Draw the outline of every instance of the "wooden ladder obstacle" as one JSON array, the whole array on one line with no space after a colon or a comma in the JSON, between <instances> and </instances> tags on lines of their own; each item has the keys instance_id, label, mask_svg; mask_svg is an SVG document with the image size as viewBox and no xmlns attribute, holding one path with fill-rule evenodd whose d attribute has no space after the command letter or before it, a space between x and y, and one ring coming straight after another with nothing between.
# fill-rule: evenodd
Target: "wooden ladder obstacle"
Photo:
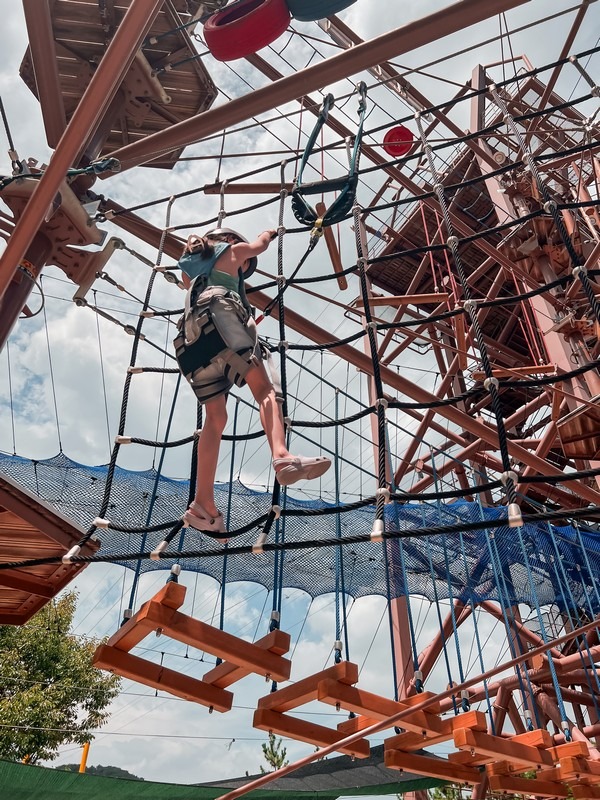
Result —
<instances>
[{"instance_id":1,"label":"wooden ladder obstacle","mask_svg":"<svg viewBox=\"0 0 600 800\"><path fill-rule=\"evenodd\" d=\"M388 738L384 742L384 763L388 768L408 771L430 777L434 777L462 784L476 785L481 781L482 775L476 764L468 764L458 763L431 755L424 755L415 753L429 746L452 740L457 729L487 731L486 715L478 711L470 711L442 719L439 715L441 710L439 702L432 701L427 707L403 718L397 723L406 731ZM433 697L432 693L424 692L403 700L402 703L410 703L414 705Z\"/></svg>"},{"instance_id":2,"label":"wooden ladder obstacle","mask_svg":"<svg viewBox=\"0 0 600 800\"><path fill-rule=\"evenodd\" d=\"M600 798L599 788L593 785L600 782L600 762L589 759L589 751L586 742L574 741L555 746L552 735L546 730L539 729L507 737L495 736L480 730L456 727L453 735L454 743L459 750L448 755L449 762L469 768L485 765L491 791L515 794L525 794L540 797L568 798L570 789L577 800ZM535 770L535 778L525 777L523 773Z\"/></svg>"},{"instance_id":3,"label":"wooden ladder obstacle","mask_svg":"<svg viewBox=\"0 0 600 800\"><path fill-rule=\"evenodd\" d=\"M407 711L427 699L434 697L428 693L412 696L401 701L395 701L358 688L354 684L358 683L358 666L350 662L343 662L274 692L260 699L254 718L254 727L323 747L332 745L351 734L355 733L402 711ZM409 731L399 737L410 737L415 750L421 749L427 739L430 743L452 739L454 720L442 720L439 715L440 707L439 703L432 702L427 710L418 709L406 715L400 724ZM288 712L313 700L317 700L359 715L338 724L336 730L291 716ZM369 744L367 740L361 739L353 744L337 748L340 752L359 758L366 758L369 754ZM482 730L486 730L485 717L481 712L470 712L461 716L461 725L471 724ZM394 741L397 737L391 737L390 753L394 748ZM398 764L397 769L409 768ZM402 743L410 744L404 739Z\"/></svg>"},{"instance_id":4,"label":"wooden ladder obstacle","mask_svg":"<svg viewBox=\"0 0 600 800\"><path fill-rule=\"evenodd\" d=\"M384 760L387 767L439 778L459 784L479 784L484 776L480 768L485 767L491 790L515 794L528 794L543 797L567 797L570 787L576 800L600 800L600 788L593 785L600 782L600 761L590 761L587 744L580 742L570 742L554 747L552 735L547 730L536 730L507 737L488 734L485 714L477 711L472 711L445 719L438 719L433 725L430 720L420 733L414 729L414 722L419 720L418 712L398 722L407 731L384 740ZM458 749L445 759L413 752L450 739ZM428 717L437 718L430 712L439 710L439 704L434 702L427 707ZM523 772L535 770L535 779L523 777ZM425 699L427 694L409 698L417 701Z\"/></svg>"},{"instance_id":5,"label":"wooden ladder obstacle","mask_svg":"<svg viewBox=\"0 0 600 800\"><path fill-rule=\"evenodd\" d=\"M253 672L280 682L290 678L291 662L281 656L289 651L290 635L276 629L253 644L177 611L185 601L186 587L174 582L169 582L111 637L107 642L96 649L93 660L95 666L143 684L222 712L231 710L234 694L225 688ZM224 661L207 672L202 679L196 679L134 655L129 652L154 630L194 648L209 652Z\"/></svg>"}]
</instances>

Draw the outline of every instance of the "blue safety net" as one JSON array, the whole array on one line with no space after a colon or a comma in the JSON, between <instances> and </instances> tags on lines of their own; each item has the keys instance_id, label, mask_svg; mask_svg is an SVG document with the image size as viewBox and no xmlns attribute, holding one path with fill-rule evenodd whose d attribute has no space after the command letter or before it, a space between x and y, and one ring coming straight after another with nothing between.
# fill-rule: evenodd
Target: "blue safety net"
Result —
<instances>
[{"instance_id":1,"label":"blue safety net","mask_svg":"<svg viewBox=\"0 0 600 800\"><path fill-rule=\"evenodd\" d=\"M559 609L585 608L598 614L600 604L596 579L600 574L600 532L568 525L559 527L543 522L523 526L520 531L506 527L469 532L407 538L380 543L368 541L341 547L346 592L355 598L370 595L421 595L431 600L451 597L467 601L500 600L536 606L556 604ZM0 471L86 530L97 515L104 493L107 468L81 465L62 455L39 461L1 454ZM107 518L125 527L141 527L146 524L149 505L156 488L151 525L180 518L186 507L189 483L158 476L154 470L130 471L116 467ZM453 503L392 503L385 506L385 529L405 531L506 517L504 508L482 508L477 502L458 501ZM337 546L289 550L283 558L282 586L302 589L312 596L336 592ZM237 482L216 485L217 506L226 510L231 495L231 528L240 527L269 512L272 494L254 491ZM227 581L251 581L273 589L273 553L228 555ZM284 541L295 541L336 538L336 513L307 517L285 517ZM128 554L153 550L165 533L135 534L99 529L100 555ZM340 513L340 536L370 533L373 527L374 506ZM173 550L190 552L215 548L215 542L192 529L184 529L171 545ZM179 559L183 567L221 580L223 571L222 557ZM142 571L170 568L171 560L140 562L125 559L116 561L129 569L140 565ZM305 501L287 496L285 509L327 509L324 501ZM254 529L235 538L235 545L254 543L258 532Z\"/></svg>"}]
</instances>

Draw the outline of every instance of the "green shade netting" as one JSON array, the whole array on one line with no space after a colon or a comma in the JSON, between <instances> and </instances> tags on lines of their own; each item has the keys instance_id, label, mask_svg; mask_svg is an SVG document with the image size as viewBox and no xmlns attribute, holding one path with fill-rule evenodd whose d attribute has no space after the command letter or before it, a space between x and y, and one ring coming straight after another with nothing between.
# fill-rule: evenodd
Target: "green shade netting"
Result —
<instances>
[{"instance_id":1,"label":"green shade netting","mask_svg":"<svg viewBox=\"0 0 600 800\"><path fill-rule=\"evenodd\" d=\"M74 773L48 768L0 761L0 797L16 800L67 800L78 798L82 800L212 800L253 779L248 778L216 784L192 786L129 780ZM301 770L291 776L289 789L284 788L287 778L281 778L269 788L264 787L248 796L254 800L271 800L275 796L280 800L291 800L295 798L335 798L342 796L388 795L431 788L443 784L440 780L412 775L398 774L398 782L367 786L355 786L361 781L353 780L355 769L348 769L349 784L348 788L333 787L298 790L298 780L302 781ZM326 773L323 773L323 786L327 784ZM316 775L310 782L314 785ZM333 758L329 764L338 760Z\"/></svg>"}]
</instances>

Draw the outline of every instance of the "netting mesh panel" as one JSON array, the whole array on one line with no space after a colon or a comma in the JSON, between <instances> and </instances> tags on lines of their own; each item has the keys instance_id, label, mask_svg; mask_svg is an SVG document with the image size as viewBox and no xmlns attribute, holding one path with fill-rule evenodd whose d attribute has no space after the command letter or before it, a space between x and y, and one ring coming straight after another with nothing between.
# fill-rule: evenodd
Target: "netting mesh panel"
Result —
<instances>
[{"instance_id":1,"label":"netting mesh panel","mask_svg":"<svg viewBox=\"0 0 600 800\"><path fill-rule=\"evenodd\" d=\"M493 530L397 540L384 544L367 542L341 547L346 592L354 597L388 594L387 568L391 595L417 594L432 600L449 598L503 600L535 606L554 604L563 610L575 606L593 614L600 612L600 599L596 576L600 575L600 533L583 529L578 533L572 526L554 527L542 523L517 529L503 527ZM40 462L9 455L0 455L0 470L86 530L99 511L104 491L107 468L82 466L62 454ZM134 472L116 468L108 516L111 522L133 527L145 526L152 496L156 488L151 524L178 519L185 510L189 483L157 476L155 471ZM506 512L502 509L481 509L477 503L462 501L451 504L391 504L385 507L386 529L400 531L477 521L482 518L497 519ZM336 547L326 547L289 551L284 555L283 584L286 588L300 588L313 597L336 591ZM219 507L225 511L231 494L231 528L241 527L270 510L271 494L254 491L238 483L216 485L216 499ZM273 589L273 553L228 555L227 581L253 581ZM336 516L332 514L312 517L286 517L285 538L291 541L336 538ZM101 530L101 554L122 554L151 550L163 537L162 532L145 535ZM375 508L365 508L340 515L341 535L371 533ZM192 551L213 548L214 541L191 529L185 529L173 543L173 550ZM182 560L183 568L222 579L221 557ZM324 501L302 501L288 497L285 509L314 509L326 507ZM170 568L172 562L143 560L140 571ZM235 545L255 543L255 529L235 538ZM131 569L137 562L119 561Z\"/></svg>"}]
</instances>

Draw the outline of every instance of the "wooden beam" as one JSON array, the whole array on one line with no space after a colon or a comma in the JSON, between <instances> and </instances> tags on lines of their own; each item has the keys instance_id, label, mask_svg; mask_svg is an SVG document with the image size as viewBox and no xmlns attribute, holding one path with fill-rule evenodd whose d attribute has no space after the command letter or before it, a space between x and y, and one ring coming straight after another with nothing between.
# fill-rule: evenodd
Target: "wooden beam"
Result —
<instances>
[{"instance_id":1,"label":"wooden beam","mask_svg":"<svg viewBox=\"0 0 600 800\"><path fill-rule=\"evenodd\" d=\"M254 714L253 727L321 747L333 745L344 738L338 732L317 724L303 720L269 709L258 707ZM367 758L371 750L367 740L361 739L348 746L339 749L339 752L358 758Z\"/></svg>"},{"instance_id":2,"label":"wooden beam","mask_svg":"<svg viewBox=\"0 0 600 800\"><path fill-rule=\"evenodd\" d=\"M97 668L104 669L150 687L162 690L179 697L214 709L220 712L225 712L231 709L234 695L228 691L206 684L202 681L180 673L125 652L109 645L100 645L94 654L93 663Z\"/></svg>"},{"instance_id":3,"label":"wooden beam","mask_svg":"<svg viewBox=\"0 0 600 800\"><path fill-rule=\"evenodd\" d=\"M420 732L408 730L385 740L385 746L390 748L405 751L415 751L431 745L440 743L451 739L453 735L453 730L460 728L467 728L480 731L487 731L487 721L484 713L477 711L470 711L441 721L445 724L442 732L435 734L425 731ZM455 763L466 763L460 759L457 759ZM408 727L403 720L402 727Z\"/></svg>"},{"instance_id":4,"label":"wooden beam","mask_svg":"<svg viewBox=\"0 0 600 800\"><path fill-rule=\"evenodd\" d=\"M338 273L343 272L343 267L338 246L335 240L334 234L331 226L326 226L323 230L324 237L333 268L334 272L338 274L337 281L340 290L345 290L349 287L345 276ZM320 201L315 204L315 212L321 217L326 213L327 209L324 203Z\"/></svg>"},{"instance_id":5,"label":"wooden beam","mask_svg":"<svg viewBox=\"0 0 600 800\"><path fill-rule=\"evenodd\" d=\"M2 570L0 573L0 586L29 593L48 600L54 597L57 591L56 587L46 579L36 576L26 574L18 570Z\"/></svg>"},{"instance_id":6,"label":"wooden beam","mask_svg":"<svg viewBox=\"0 0 600 800\"><path fill-rule=\"evenodd\" d=\"M576 757L562 757L559 763L561 778L564 780L570 780L574 779L581 780L587 783L596 783L600 782L600 762L586 758Z\"/></svg>"},{"instance_id":7,"label":"wooden beam","mask_svg":"<svg viewBox=\"0 0 600 800\"><path fill-rule=\"evenodd\" d=\"M258 708L275 710L279 712L285 712L317 699L319 683L325 679L331 678L344 684L352 685L358 681L358 666L351 662L343 661L333 666L306 678L299 680L295 684L285 687L259 699Z\"/></svg>"},{"instance_id":8,"label":"wooden beam","mask_svg":"<svg viewBox=\"0 0 600 800\"><path fill-rule=\"evenodd\" d=\"M145 610L146 621L151 623L154 629L161 628L167 636L197 649L206 651L224 660L248 669L253 673L265 675L277 681L285 681L289 679L291 668L291 662L283 657L262 649L231 634L172 609L166 608L161 604L150 600Z\"/></svg>"},{"instance_id":9,"label":"wooden beam","mask_svg":"<svg viewBox=\"0 0 600 800\"><path fill-rule=\"evenodd\" d=\"M169 582L149 601L143 604L137 612L108 640L108 644L123 651L128 652L142 641L150 632L158 627L152 620L147 619L148 610L152 602L161 604L172 611L178 609L185 602L186 586L173 582Z\"/></svg>"},{"instance_id":10,"label":"wooden beam","mask_svg":"<svg viewBox=\"0 0 600 800\"><path fill-rule=\"evenodd\" d=\"M518 777L499 775L489 777L491 791L494 791L513 794L524 794L528 796L543 797L552 797L567 798L569 794L568 788L563 784L538 778L530 779Z\"/></svg>"},{"instance_id":11,"label":"wooden beam","mask_svg":"<svg viewBox=\"0 0 600 800\"><path fill-rule=\"evenodd\" d=\"M481 772L474 768L450 763L444 759L414 754L391 749L384 749L384 763L387 768L400 770L443 779L456 783L467 783L473 785L479 784L483 777Z\"/></svg>"},{"instance_id":12,"label":"wooden beam","mask_svg":"<svg viewBox=\"0 0 600 800\"><path fill-rule=\"evenodd\" d=\"M459 729L454 731L454 744L459 749L464 749L487 755L491 755L496 758L519 763L535 768L542 766L552 767L554 765L551 756L546 751L524 743L468 729Z\"/></svg>"},{"instance_id":13,"label":"wooden beam","mask_svg":"<svg viewBox=\"0 0 600 800\"><path fill-rule=\"evenodd\" d=\"M224 688L238 681L252 672L249 668L242 667L227 661L223 662L207 672L203 677L204 682L220 688ZM254 646L268 651L278 655L283 655L289 651L291 638L289 634L277 629L272 631L261 639L254 642Z\"/></svg>"}]
</instances>

